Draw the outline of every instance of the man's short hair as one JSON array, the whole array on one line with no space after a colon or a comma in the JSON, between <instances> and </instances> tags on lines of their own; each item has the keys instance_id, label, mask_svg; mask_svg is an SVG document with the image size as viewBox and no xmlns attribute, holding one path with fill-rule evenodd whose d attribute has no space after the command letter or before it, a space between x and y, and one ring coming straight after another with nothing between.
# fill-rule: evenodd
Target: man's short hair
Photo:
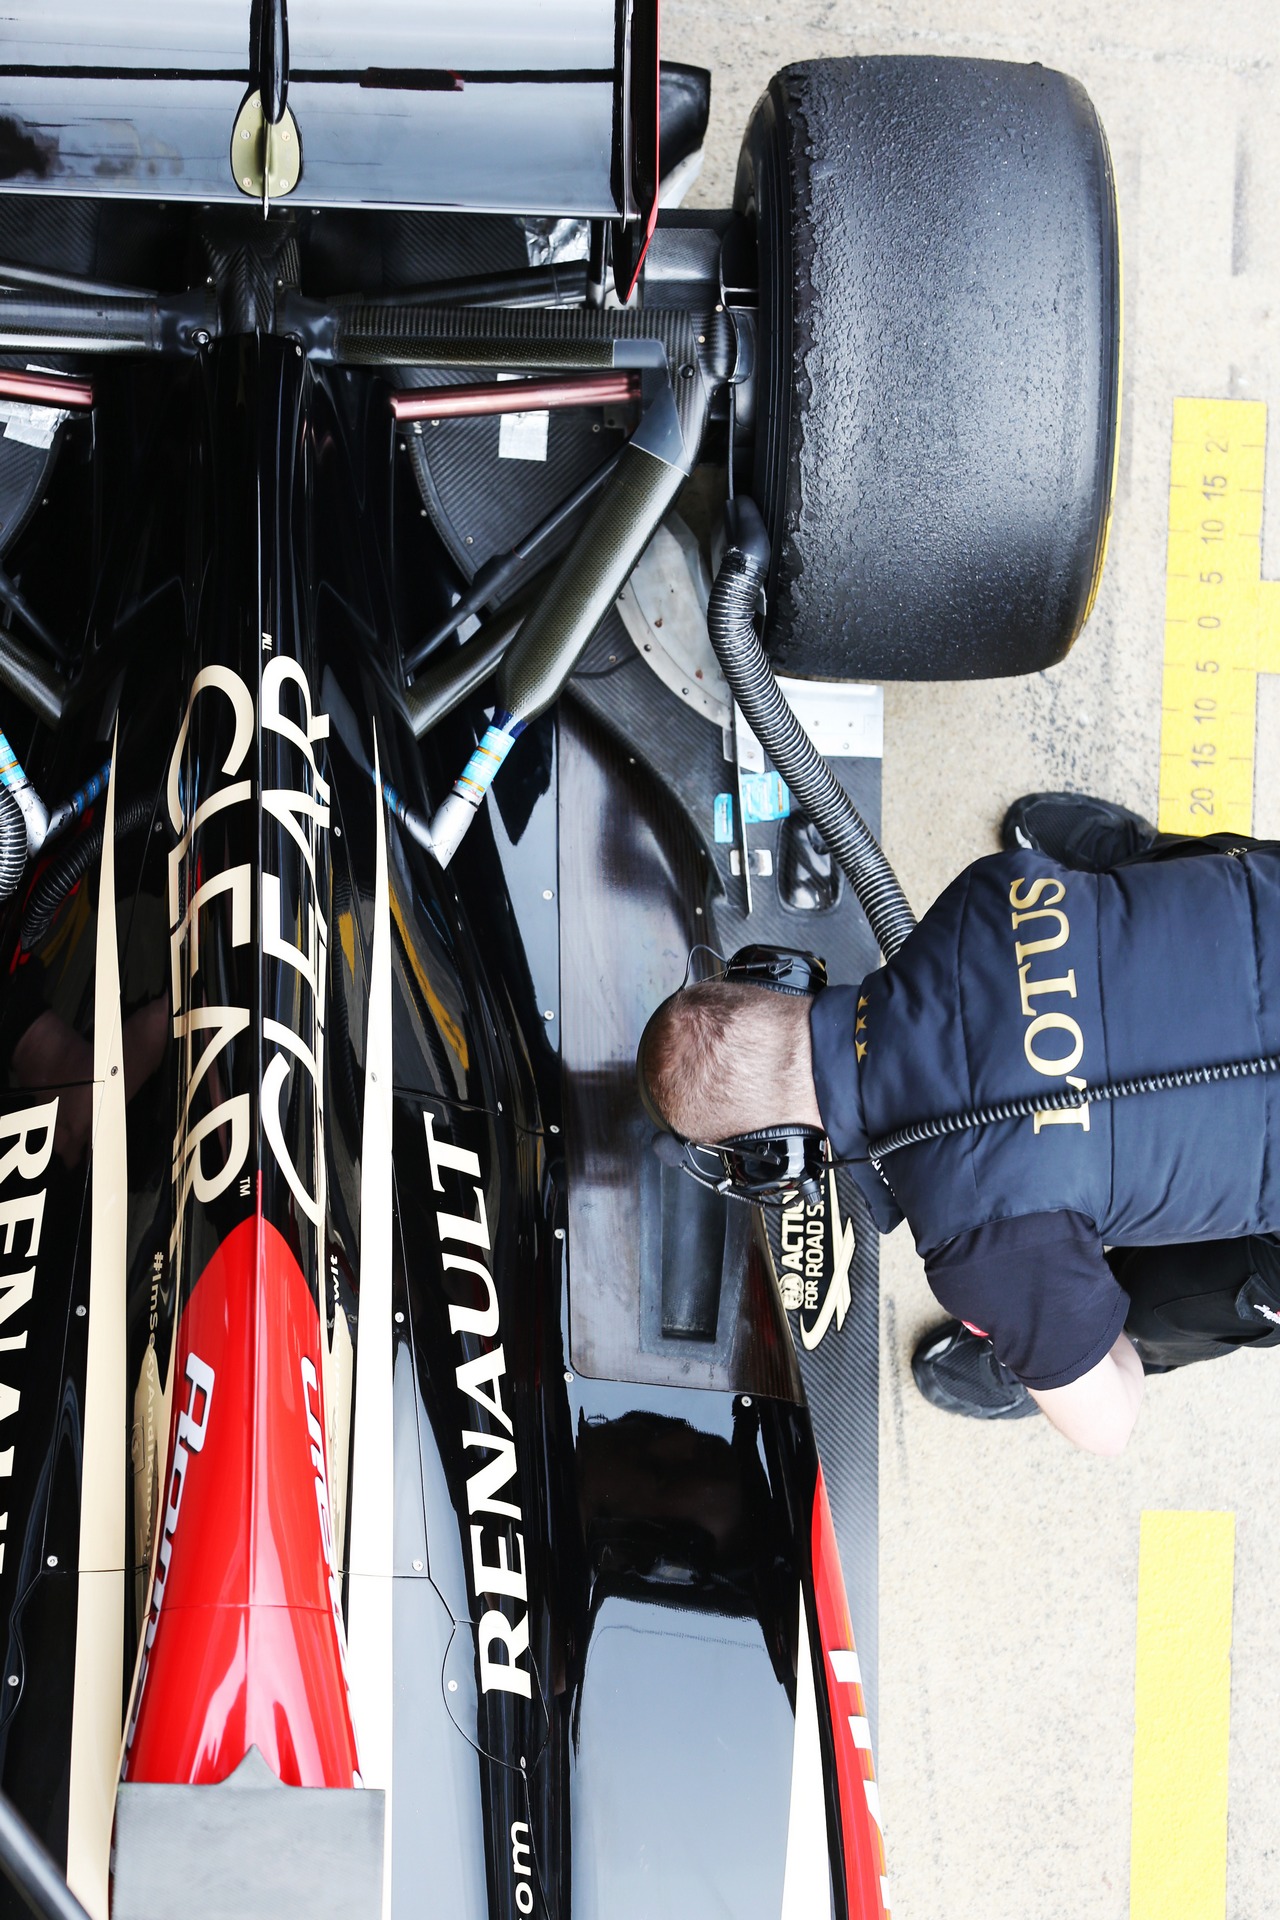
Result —
<instances>
[{"instance_id":1,"label":"man's short hair","mask_svg":"<svg viewBox=\"0 0 1280 1920\"><path fill-rule=\"evenodd\" d=\"M670 996L653 1014L642 1035L638 1063L651 1099L668 1126L688 1139L712 1141L759 1126L778 1116L770 1113L793 1060L791 1035L780 1015L780 997L750 985L716 980L697 983Z\"/></svg>"}]
</instances>

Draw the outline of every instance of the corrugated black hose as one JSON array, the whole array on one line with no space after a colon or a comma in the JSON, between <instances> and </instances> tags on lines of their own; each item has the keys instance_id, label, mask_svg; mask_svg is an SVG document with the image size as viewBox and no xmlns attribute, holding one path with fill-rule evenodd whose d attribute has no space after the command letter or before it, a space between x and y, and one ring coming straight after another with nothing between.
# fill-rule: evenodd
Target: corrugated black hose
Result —
<instances>
[{"instance_id":1,"label":"corrugated black hose","mask_svg":"<svg viewBox=\"0 0 1280 1920\"><path fill-rule=\"evenodd\" d=\"M0 900L7 900L18 888L25 866L28 842L26 821L18 802L7 787L0 785Z\"/></svg>"},{"instance_id":2,"label":"corrugated black hose","mask_svg":"<svg viewBox=\"0 0 1280 1920\"><path fill-rule=\"evenodd\" d=\"M62 904L78 883L100 858L104 836L103 824L99 822L93 829L75 842L62 858L49 867L35 886L25 908L21 928L21 946L29 951L43 938ZM155 816L157 804L152 796L133 800L120 810L114 823L117 840L148 825ZM23 847L25 855L25 825Z\"/></svg>"},{"instance_id":3,"label":"corrugated black hose","mask_svg":"<svg viewBox=\"0 0 1280 1920\"><path fill-rule=\"evenodd\" d=\"M1053 1091L989 1104L962 1112L909 1123L870 1142L868 1151L873 1163L906 1147L999 1122L1044 1112L1070 1110L1140 1095L1280 1072L1280 1054L1132 1077L1125 1080Z\"/></svg>"},{"instance_id":4,"label":"corrugated black hose","mask_svg":"<svg viewBox=\"0 0 1280 1920\"><path fill-rule=\"evenodd\" d=\"M762 520L752 501L742 498L729 502L729 542L710 597L708 624L713 648L740 708L796 799L817 827L853 886L883 954L891 958L914 928L915 918L874 836L800 726L778 687L755 631L755 611L768 567L768 544ZM1280 1054L1172 1070L1082 1088L1064 1088L909 1123L871 1141L867 1152L874 1165L904 1147L1044 1111L1068 1110L1158 1092L1280 1072Z\"/></svg>"},{"instance_id":5,"label":"corrugated black hose","mask_svg":"<svg viewBox=\"0 0 1280 1920\"><path fill-rule=\"evenodd\" d=\"M752 500L741 496L728 502L728 544L710 596L707 619L711 643L737 703L800 807L816 826L853 887L882 953L892 958L914 928L916 919L876 838L800 724L778 686L756 632L755 614L768 569L768 539L760 513Z\"/></svg>"}]
</instances>

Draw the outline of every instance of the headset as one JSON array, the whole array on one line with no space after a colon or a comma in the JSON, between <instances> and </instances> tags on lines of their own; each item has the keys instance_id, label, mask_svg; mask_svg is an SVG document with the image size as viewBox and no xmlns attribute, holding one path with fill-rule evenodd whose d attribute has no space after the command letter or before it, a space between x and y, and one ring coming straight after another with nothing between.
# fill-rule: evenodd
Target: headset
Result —
<instances>
[{"instance_id":1,"label":"headset","mask_svg":"<svg viewBox=\"0 0 1280 1920\"><path fill-rule=\"evenodd\" d=\"M647 1022L637 1053L637 1083L643 1108L658 1130L652 1144L659 1159L690 1174L703 1185L726 1196L757 1204L802 1198L813 1205L821 1201L821 1181L828 1168L848 1163L832 1156L823 1130L801 1123L781 1124L733 1135L717 1142L694 1142L674 1132L649 1096L643 1064L650 1027L662 1007ZM1261 1075L1280 1075L1280 1053L1183 1069L1023 1097L907 1124L869 1142L867 1158L888 1187L880 1161L909 1146L1048 1110L1075 1108L1173 1089ZM722 980L795 996L817 994L829 984L824 960L808 951L752 945L740 949L722 964Z\"/></svg>"},{"instance_id":2,"label":"headset","mask_svg":"<svg viewBox=\"0 0 1280 1920\"><path fill-rule=\"evenodd\" d=\"M716 1142L697 1142L676 1133L658 1110L649 1092L643 1065L650 1029L662 1007L647 1022L637 1053L637 1080L643 1109L659 1130L652 1145L663 1163L677 1166L707 1187L728 1197L754 1203L793 1200L797 1195L813 1205L822 1199L821 1181L829 1163L825 1133L820 1129L804 1123L786 1123L735 1134ZM751 945L739 949L724 963L720 978L726 983L750 985L789 996L808 996L824 990L828 983L825 961L808 951Z\"/></svg>"}]
</instances>

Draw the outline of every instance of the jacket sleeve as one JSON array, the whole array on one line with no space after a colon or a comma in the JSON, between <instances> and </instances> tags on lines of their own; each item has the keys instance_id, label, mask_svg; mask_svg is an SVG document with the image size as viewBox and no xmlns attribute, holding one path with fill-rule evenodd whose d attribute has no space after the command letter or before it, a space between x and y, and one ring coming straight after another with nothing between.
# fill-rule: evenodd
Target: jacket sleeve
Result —
<instances>
[{"instance_id":1,"label":"jacket sleeve","mask_svg":"<svg viewBox=\"0 0 1280 1920\"><path fill-rule=\"evenodd\" d=\"M995 1221L955 1237L926 1259L926 1272L934 1294L949 1313L991 1337L996 1354L1029 1388L1046 1389L1067 1385L1085 1374L1107 1354L1124 1327L1129 1299L1110 1269L1093 1222L1077 1212L1058 1211Z\"/></svg>"}]
</instances>

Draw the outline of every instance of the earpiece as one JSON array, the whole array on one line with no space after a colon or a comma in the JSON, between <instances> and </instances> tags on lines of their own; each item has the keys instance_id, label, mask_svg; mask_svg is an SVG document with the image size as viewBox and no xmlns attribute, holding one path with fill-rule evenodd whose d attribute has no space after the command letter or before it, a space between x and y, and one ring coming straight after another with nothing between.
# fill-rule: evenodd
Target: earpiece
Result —
<instances>
[{"instance_id":1,"label":"earpiece","mask_svg":"<svg viewBox=\"0 0 1280 1920\"><path fill-rule=\"evenodd\" d=\"M826 964L820 957L806 950L777 948L761 945L751 945L737 950L726 963L723 976L726 982L756 985L768 990L794 996L811 995L825 988L828 983Z\"/></svg>"}]
</instances>

